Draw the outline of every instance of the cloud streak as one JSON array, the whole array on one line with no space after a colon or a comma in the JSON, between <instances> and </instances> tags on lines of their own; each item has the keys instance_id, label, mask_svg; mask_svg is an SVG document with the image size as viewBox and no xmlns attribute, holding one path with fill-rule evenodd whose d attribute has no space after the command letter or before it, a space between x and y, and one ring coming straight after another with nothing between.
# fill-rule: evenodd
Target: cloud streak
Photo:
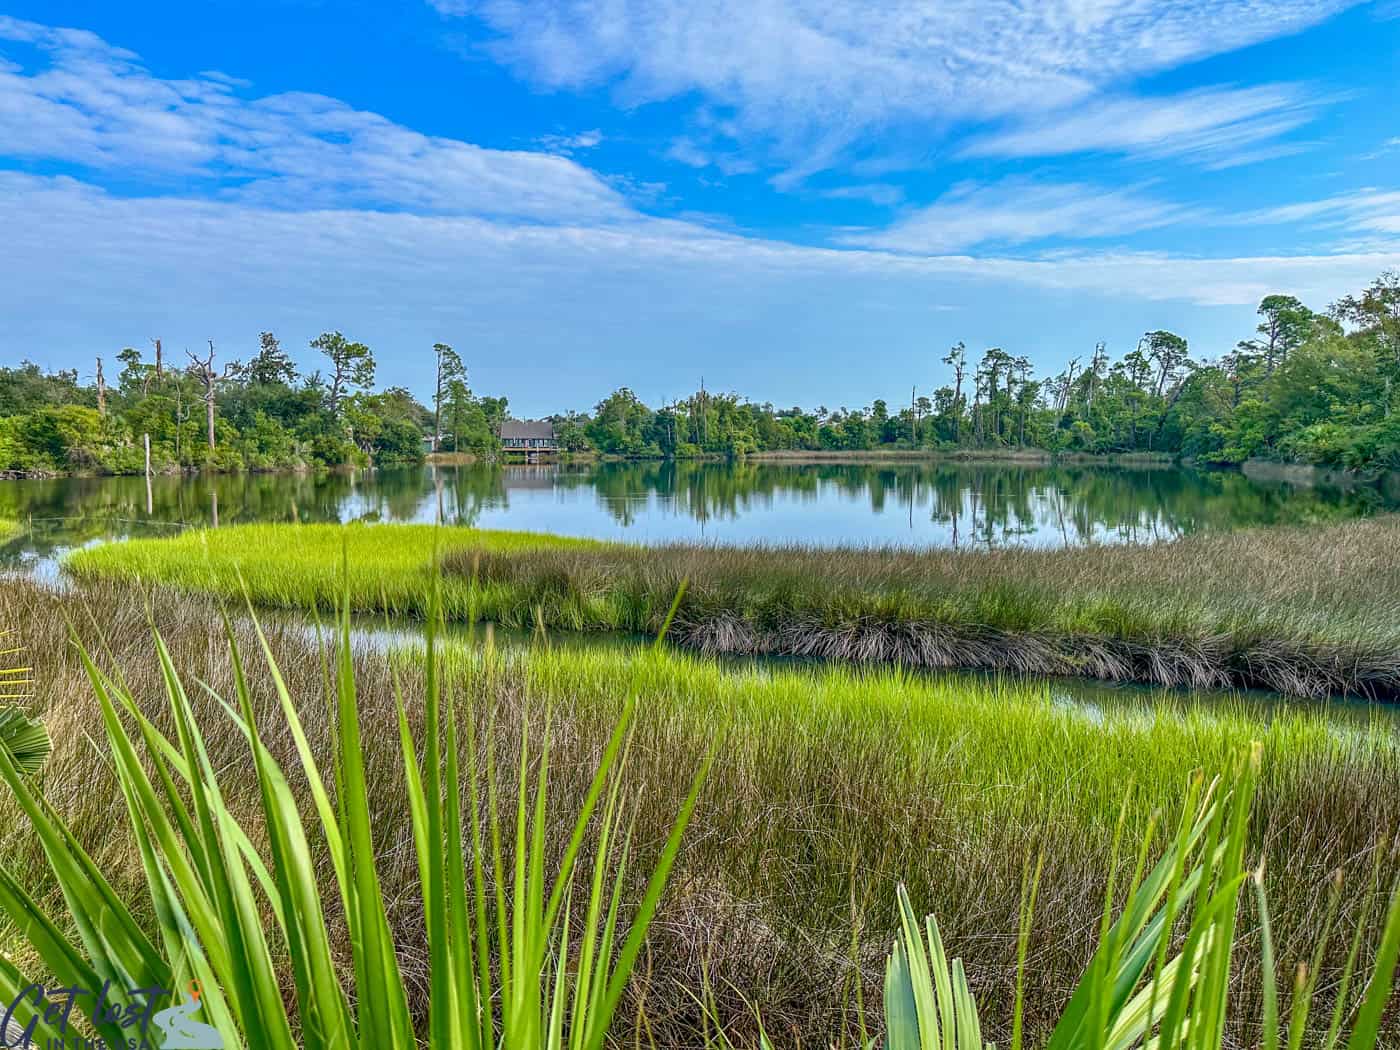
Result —
<instances>
[{"instance_id":1,"label":"cloud streak","mask_svg":"<svg viewBox=\"0 0 1400 1050\"><path fill-rule=\"evenodd\" d=\"M626 220L634 214L623 197L603 179L566 157L547 152L493 150L460 141L428 136L325 96L297 92L245 98L236 80L215 73L175 80L153 77L130 51L111 46L93 34L0 18L0 41L24 46L31 60L0 67L0 152L15 157L61 161L97 171L199 183L203 191L274 206L299 207L363 206L448 214L465 213L535 221ZM596 132L573 138L574 149L597 144Z\"/></svg>"},{"instance_id":2,"label":"cloud streak","mask_svg":"<svg viewBox=\"0 0 1400 1050\"><path fill-rule=\"evenodd\" d=\"M962 157L1046 157L1088 152L1103 152L1152 157L1185 157L1218 168L1283 156L1300 148L1295 145L1266 145L1312 121L1323 101L1299 84L1273 84L1242 88L1208 88L1165 97L1109 98L971 139L959 150Z\"/></svg>"},{"instance_id":3,"label":"cloud streak","mask_svg":"<svg viewBox=\"0 0 1400 1050\"><path fill-rule=\"evenodd\" d=\"M214 288L246 280L266 289L269 299L306 293L309 299L360 297L375 275L397 274L418 286L407 309L417 310L424 298L452 299L484 272L493 276L480 290L499 299L515 288L541 293L552 287L562 294L600 280L626 282L643 273L682 284L701 275L716 285L743 284L757 277L803 278L820 276L1006 282L1151 300L1180 300L1213 305L1246 305L1281 287L1318 300L1358 285L1400 259L1400 248L1369 253L1193 259L1152 252L1060 252L1034 258L816 247L726 233L680 221L656 219L613 225L524 225L483 218L332 209L292 213L242 202L165 197L122 198L72 178L0 173L0 223L12 235L11 249L34 264L8 291L13 306L17 287L66 274L84 273L83 283L124 285L145 267L152 288L174 273L196 281L207 273ZM239 259L232 271L212 260Z\"/></svg>"},{"instance_id":4,"label":"cloud streak","mask_svg":"<svg viewBox=\"0 0 1400 1050\"><path fill-rule=\"evenodd\" d=\"M839 239L844 243L901 252L934 254L984 246L1011 247L1057 238L1085 240L1133 233L1202 217L1201 210L1158 200L1132 188L1114 189L1082 183L1049 184L1014 177L989 185L963 183L953 188L932 205L912 211L885 228L847 233Z\"/></svg>"},{"instance_id":5,"label":"cloud streak","mask_svg":"<svg viewBox=\"0 0 1400 1050\"><path fill-rule=\"evenodd\" d=\"M613 83L619 99L631 106L695 93L734 112L732 131L771 140L792 167L789 182L829 166L844 147L866 134L907 121L929 127L1030 118L1101 98L1140 77L1305 29L1354 4L1357 0L1152 0L919 0L879 6L853 0L486 0L469 5L456 0L429 0L445 15L475 14L500 35L493 53L535 83L558 89ZM1222 90L1213 98L1143 99L1135 112L1166 111L1160 122L1185 120L1181 110L1197 104L1235 105L1236 115L1184 128L1195 142L1172 150L1160 137L1137 143L1120 130L1114 148L1193 154L1206 146L1210 134L1243 131L1257 141L1297 126L1307 115L1301 99L1281 88L1252 94ZM1014 130L982 140L984 149L1025 151L1054 145L1054 140ZM1082 143L1090 140L1086 124L1069 124Z\"/></svg>"},{"instance_id":6,"label":"cloud streak","mask_svg":"<svg viewBox=\"0 0 1400 1050\"><path fill-rule=\"evenodd\" d=\"M1348 243L1361 244L1367 236L1383 246L1400 241L1400 190L1365 189L1311 201L1305 201L1249 213L1235 220L1241 225L1272 224L1299 224L1322 230L1343 233Z\"/></svg>"}]
</instances>

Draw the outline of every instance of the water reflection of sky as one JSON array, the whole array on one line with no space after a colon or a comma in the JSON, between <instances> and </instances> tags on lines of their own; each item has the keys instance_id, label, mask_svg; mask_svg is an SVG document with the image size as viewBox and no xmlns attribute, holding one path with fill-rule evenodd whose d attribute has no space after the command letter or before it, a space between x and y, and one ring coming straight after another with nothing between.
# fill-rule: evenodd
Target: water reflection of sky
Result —
<instances>
[{"instance_id":1,"label":"water reflection of sky","mask_svg":"<svg viewBox=\"0 0 1400 1050\"><path fill-rule=\"evenodd\" d=\"M503 497L469 508L467 516L481 527L522 529L651 543L698 540L728 544L809 543L870 546L891 544L944 547L970 544L1017 544L1052 547L1077 543L1162 538L1178 535L1179 528L1146 515L1113 523L1093 522L1086 531L1065 524L1063 505L1069 495L1054 489L1027 492L1022 506L1001 519L988 519L978 491L963 491L952 505L928 492L911 491L898 502L873 503L868 493L850 491L830 482L821 482L815 491L758 492L745 496L737 505L699 514L684 494L643 491L620 495L581 489L541 490L509 488ZM445 509L448 521L460 516L462 510L449 498ZM433 520L436 505L422 508L417 520Z\"/></svg>"},{"instance_id":2,"label":"water reflection of sky","mask_svg":"<svg viewBox=\"0 0 1400 1050\"><path fill-rule=\"evenodd\" d=\"M1238 474L1181 471L1067 470L991 467L909 467L731 466L711 464L646 469L608 464L585 470L545 467L506 468L498 484L486 492L445 471L440 490L418 508L415 520L447 520L494 528L513 528L652 543L697 540L732 544L799 543L826 545L991 546L1017 545L1056 547L1105 542L1155 542L1206 527L1229 527L1365 513L1378 497L1366 494L1301 490L1252 482ZM373 493L362 493L354 514L379 513Z\"/></svg>"}]
</instances>

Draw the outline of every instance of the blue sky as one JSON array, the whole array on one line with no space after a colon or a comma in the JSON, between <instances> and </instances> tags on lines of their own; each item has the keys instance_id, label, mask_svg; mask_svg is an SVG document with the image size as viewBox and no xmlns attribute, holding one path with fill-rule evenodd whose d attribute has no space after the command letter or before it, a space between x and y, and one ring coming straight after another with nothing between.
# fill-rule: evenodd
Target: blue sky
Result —
<instances>
[{"instance_id":1,"label":"blue sky","mask_svg":"<svg viewBox=\"0 0 1400 1050\"><path fill-rule=\"evenodd\" d=\"M1 358L91 370L93 357L160 337L174 351L212 339L227 357L247 356L268 327L309 366L308 339L331 327L372 345L382 380L427 393L431 343L447 340L465 355L477 391L507 395L519 415L588 406L622 383L654 402L686 394L699 383L783 404L858 405L940 385L947 344L1001 345L1052 372L1102 339L1121 354L1148 328L1173 328L1208 358L1249 334L1259 297L1288 291L1321 308L1400 260L1400 0L1036 0L909 0L895 5L829 0L219 0L126 4L48 1L0 3Z\"/></svg>"}]
</instances>

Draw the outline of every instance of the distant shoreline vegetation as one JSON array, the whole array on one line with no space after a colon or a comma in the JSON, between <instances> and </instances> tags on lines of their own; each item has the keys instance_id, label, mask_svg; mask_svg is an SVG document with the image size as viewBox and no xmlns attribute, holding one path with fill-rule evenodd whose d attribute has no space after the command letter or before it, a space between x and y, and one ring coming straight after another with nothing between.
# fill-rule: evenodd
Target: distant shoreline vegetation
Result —
<instances>
[{"instance_id":1,"label":"distant shoreline vegetation","mask_svg":"<svg viewBox=\"0 0 1400 1050\"><path fill-rule=\"evenodd\" d=\"M625 386L586 412L549 415L561 455L636 459L871 454L1091 457L1150 456L1222 466L1265 460L1373 475L1400 468L1400 273L1389 272L1319 314L1291 296L1271 295L1261 300L1256 331L1225 354L1193 358L1187 340L1167 330L1148 331L1133 350L1114 361L1101 343L1054 375L1036 378L1029 358L995 346L976 356L960 342L940 358L945 384L914 386L907 401L876 400L866 408L782 408L708 390L651 408ZM431 452L458 457L499 455L499 426L510 418L507 398L474 394L461 356L445 343L423 351L434 381L429 406L401 386L374 391L375 359L369 347L328 331L309 344L324 357L323 369L302 375L272 332L262 332L256 353L245 362L224 360L214 346L171 364L155 340L151 358L129 347L115 355L119 372L109 385L101 357L89 384L74 369L47 373L31 362L0 369L0 476L143 473L148 434L152 472L274 470L418 464Z\"/></svg>"}]
</instances>

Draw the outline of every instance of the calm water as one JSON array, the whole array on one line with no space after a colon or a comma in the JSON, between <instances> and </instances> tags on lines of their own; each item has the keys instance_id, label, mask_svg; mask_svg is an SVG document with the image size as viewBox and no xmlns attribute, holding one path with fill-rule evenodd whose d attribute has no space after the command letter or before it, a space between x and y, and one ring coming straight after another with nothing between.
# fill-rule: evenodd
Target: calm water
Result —
<instances>
[{"instance_id":1,"label":"calm water","mask_svg":"<svg viewBox=\"0 0 1400 1050\"><path fill-rule=\"evenodd\" d=\"M314 475L191 477L129 478L0 481L0 519L20 523L19 534L0 544L0 569L57 581L59 555L74 547L114 538L168 534L190 526L265 521L409 521L519 529L648 542L697 539L733 543L885 544L974 547L1020 544L1048 547L1104 542L1149 542L1205 529L1348 518L1394 507L1377 489L1345 491L1255 481L1233 472L950 464L831 465L649 463L542 466L474 466ZM1090 715L1119 703L1154 709L1164 691L1064 680L1051 683L1052 695ZM1256 695L1176 693L1171 702L1259 704L1262 711L1293 703ZM1343 726L1374 717L1367 705L1333 701L1328 708ZM633 639L561 636L550 644L634 644ZM496 633L505 644L536 644L537 640ZM359 635L371 643L377 629L366 627Z\"/></svg>"},{"instance_id":2,"label":"calm water","mask_svg":"<svg viewBox=\"0 0 1400 1050\"><path fill-rule=\"evenodd\" d=\"M1017 544L1052 547L1100 542L1148 542L1206 529L1345 518L1387 508L1387 499L1372 488L1345 491L1254 481L1238 473L1182 470L946 464L830 465L758 463L631 463L623 464L452 467L352 473L155 478L124 478L0 481L0 517L24 524L23 534L0 547L0 564L11 569L51 572L54 557L66 548L115 537L158 534L194 525L263 521L432 521L649 542L696 540L742 544L789 542L829 544L984 547Z\"/></svg>"}]
</instances>

